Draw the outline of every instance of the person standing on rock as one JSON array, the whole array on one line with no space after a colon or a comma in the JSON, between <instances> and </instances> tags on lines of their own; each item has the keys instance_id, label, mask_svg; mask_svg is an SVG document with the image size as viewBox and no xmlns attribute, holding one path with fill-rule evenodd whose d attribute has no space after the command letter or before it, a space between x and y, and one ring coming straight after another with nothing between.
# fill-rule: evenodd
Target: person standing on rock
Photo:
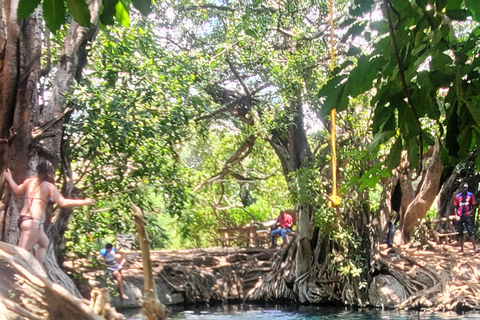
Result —
<instances>
[{"instance_id":1,"label":"person standing on rock","mask_svg":"<svg viewBox=\"0 0 480 320\"><path fill-rule=\"evenodd\" d=\"M473 193L469 192L467 182L462 184L461 192L456 194L454 200L454 205L456 212L456 216L458 232L459 240L461 248L460 252L464 252L464 224L467 231L469 238L472 242L474 252L476 252L476 245L473 230L471 217L473 217L473 212L476 201Z\"/></svg>"},{"instance_id":2,"label":"person standing on rock","mask_svg":"<svg viewBox=\"0 0 480 320\"><path fill-rule=\"evenodd\" d=\"M123 287L123 279L122 270L127 260L123 258L121 254L117 253L115 249L111 243L107 243L104 248L100 252L102 258L108 270L112 272L113 276L116 281L119 294L122 299L130 299L124 292ZM118 262L120 259L120 263Z\"/></svg>"},{"instance_id":3,"label":"person standing on rock","mask_svg":"<svg viewBox=\"0 0 480 320\"><path fill-rule=\"evenodd\" d=\"M35 251L35 257L42 265L44 260L49 241L43 229L44 216L47 205L51 199L62 208L71 208L76 206L93 205L94 201L90 198L82 199L71 199L65 198L54 184L54 177L55 171L53 165L47 160L41 159L37 166L37 174L27 179L19 185L13 180L12 175L9 169L5 169L4 176L12 190L17 195L24 195L24 203L20 212L17 225L21 232L18 246L28 251L32 250L37 243L38 247Z\"/></svg>"}]
</instances>

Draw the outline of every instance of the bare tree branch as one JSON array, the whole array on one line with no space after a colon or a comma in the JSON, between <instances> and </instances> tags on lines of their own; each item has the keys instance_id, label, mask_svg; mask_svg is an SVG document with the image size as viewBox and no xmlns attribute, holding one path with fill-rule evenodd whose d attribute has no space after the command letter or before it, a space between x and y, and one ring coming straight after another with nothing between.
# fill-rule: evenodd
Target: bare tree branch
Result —
<instances>
[{"instance_id":1,"label":"bare tree branch","mask_svg":"<svg viewBox=\"0 0 480 320\"><path fill-rule=\"evenodd\" d=\"M224 166L220 172L214 176L210 177L194 189L195 192L201 189L205 185L222 178L226 176L230 171L233 166L239 163L245 159L253 150L253 146L256 140L256 136L251 136L247 139L233 155L231 155L224 165Z\"/></svg>"},{"instance_id":2,"label":"bare tree branch","mask_svg":"<svg viewBox=\"0 0 480 320\"><path fill-rule=\"evenodd\" d=\"M232 112L231 108L237 105L248 98L247 96L243 95L228 103L228 104L223 107L218 109L207 115L201 116L195 119L194 121L196 122L212 118L219 114L223 113L228 111L228 112L232 113ZM251 96L253 96L263 90L273 85L269 83L268 83L259 87L253 91L251 92Z\"/></svg>"},{"instance_id":3,"label":"bare tree branch","mask_svg":"<svg viewBox=\"0 0 480 320\"><path fill-rule=\"evenodd\" d=\"M242 78L231 61L227 58L226 60L231 70L234 74L236 78L240 83L245 91L245 92L250 99L251 97L251 95L248 88L244 82Z\"/></svg>"}]
</instances>

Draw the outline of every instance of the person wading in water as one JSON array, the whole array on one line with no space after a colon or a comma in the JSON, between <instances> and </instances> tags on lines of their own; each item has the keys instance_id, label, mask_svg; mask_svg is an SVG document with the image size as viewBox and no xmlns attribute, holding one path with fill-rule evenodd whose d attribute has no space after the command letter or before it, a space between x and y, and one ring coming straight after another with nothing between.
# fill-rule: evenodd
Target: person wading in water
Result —
<instances>
[{"instance_id":1,"label":"person wading in water","mask_svg":"<svg viewBox=\"0 0 480 320\"><path fill-rule=\"evenodd\" d=\"M5 170L4 175L12 190L17 195L24 195L24 204L22 209L19 214L18 225L21 232L18 246L28 251L32 250L35 244L39 244L35 252L35 257L42 265L44 260L49 241L43 229L43 221L46 208L50 198L62 208L70 208L85 205L91 205L95 202L90 198L82 199L70 199L66 198L62 195L54 184L54 167L49 161L41 159L37 166L37 175L27 178L24 182L19 185L16 184L9 169Z\"/></svg>"}]
</instances>

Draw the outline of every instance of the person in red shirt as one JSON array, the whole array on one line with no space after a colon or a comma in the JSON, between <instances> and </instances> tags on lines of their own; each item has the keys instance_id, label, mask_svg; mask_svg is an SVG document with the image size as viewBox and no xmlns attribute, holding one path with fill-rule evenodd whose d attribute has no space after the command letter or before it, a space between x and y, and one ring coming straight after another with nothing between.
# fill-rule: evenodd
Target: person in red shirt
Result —
<instances>
[{"instance_id":1,"label":"person in red shirt","mask_svg":"<svg viewBox=\"0 0 480 320\"><path fill-rule=\"evenodd\" d=\"M468 184L464 183L462 186L462 191L455 195L454 201L454 205L456 212L457 227L458 231L459 240L461 247L460 253L464 251L464 224L467 231L470 240L472 241L473 245L474 252L476 252L476 247L472 224L471 218L476 201L473 193L468 191Z\"/></svg>"},{"instance_id":2,"label":"person in red shirt","mask_svg":"<svg viewBox=\"0 0 480 320\"><path fill-rule=\"evenodd\" d=\"M271 233L271 243L273 248L275 245L275 238L277 235L281 235L284 244L287 244L287 235L292 233L293 221L293 220L292 216L284 211L281 211L278 217L277 218L277 224L280 228L275 229Z\"/></svg>"}]
</instances>

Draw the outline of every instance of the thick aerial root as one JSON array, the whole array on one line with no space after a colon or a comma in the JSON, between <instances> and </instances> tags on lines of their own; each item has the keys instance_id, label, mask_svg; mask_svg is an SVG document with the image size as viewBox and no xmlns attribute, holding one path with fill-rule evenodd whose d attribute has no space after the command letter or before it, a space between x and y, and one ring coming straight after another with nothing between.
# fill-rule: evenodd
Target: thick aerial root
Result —
<instances>
[{"instance_id":1,"label":"thick aerial root","mask_svg":"<svg viewBox=\"0 0 480 320\"><path fill-rule=\"evenodd\" d=\"M467 309L480 309L480 285L477 280L480 273L480 259L472 252L459 253L457 248L446 245L432 251L424 251L408 248L397 249L393 253L391 249L380 253L375 258L375 262L398 280L405 287L408 297L397 306L401 309L414 308L437 310L441 311Z\"/></svg>"}]
</instances>

